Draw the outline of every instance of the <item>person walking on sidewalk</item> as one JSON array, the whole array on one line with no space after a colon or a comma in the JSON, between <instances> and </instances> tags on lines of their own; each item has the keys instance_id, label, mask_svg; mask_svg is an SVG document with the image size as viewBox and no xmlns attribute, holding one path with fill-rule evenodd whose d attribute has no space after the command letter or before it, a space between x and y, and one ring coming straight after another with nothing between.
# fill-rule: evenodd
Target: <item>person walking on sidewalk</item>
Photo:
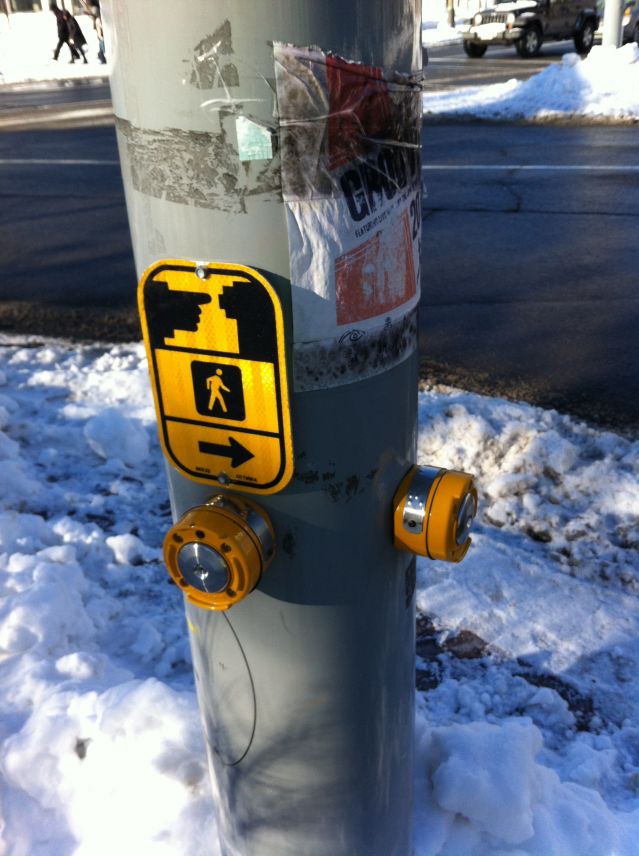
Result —
<instances>
[{"instance_id":1,"label":"person walking on sidewalk","mask_svg":"<svg viewBox=\"0 0 639 856\"><path fill-rule=\"evenodd\" d=\"M91 12L93 19L94 28L98 42L98 58L101 64L106 64L104 33L99 7L93 5Z\"/></svg>"},{"instance_id":2,"label":"person walking on sidewalk","mask_svg":"<svg viewBox=\"0 0 639 856\"><path fill-rule=\"evenodd\" d=\"M57 61L63 44L67 44L71 53L71 62L75 62L79 55L77 51L70 42L69 37L69 28L62 10L58 8L56 2L51 2L49 7L51 12L55 15L57 24L58 42L53 54L53 59Z\"/></svg>"},{"instance_id":3,"label":"person walking on sidewalk","mask_svg":"<svg viewBox=\"0 0 639 856\"><path fill-rule=\"evenodd\" d=\"M71 44L78 54L78 59L81 54L84 63L87 64L87 59L84 51L84 47L87 43L83 33L77 20L66 9L62 14L68 28L70 46Z\"/></svg>"}]
</instances>

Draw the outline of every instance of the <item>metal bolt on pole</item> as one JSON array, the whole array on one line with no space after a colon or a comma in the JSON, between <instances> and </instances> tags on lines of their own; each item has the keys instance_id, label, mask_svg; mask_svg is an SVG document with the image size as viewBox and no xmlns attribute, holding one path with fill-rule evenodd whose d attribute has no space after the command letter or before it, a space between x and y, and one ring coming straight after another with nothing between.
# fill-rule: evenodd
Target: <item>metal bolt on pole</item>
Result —
<instances>
[{"instance_id":1,"label":"metal bolt on pole","mask_svg":"<svg viewBox=\"0 0 639 856\"><path fill-rule=\"evenodd\" d=\"M126 198L140 285L139 304L175 523L165 538L166 567L184 597L198 696L209 757L222 851L226 856L409 856L412 852L415 552L456 561L465 554L477 497L470 477L438 468L415 469L417 361L416 309L419 300L421 71L420 0L107 0L104 16L114 66L111 85Z\"/></svg>"}]
</instances>

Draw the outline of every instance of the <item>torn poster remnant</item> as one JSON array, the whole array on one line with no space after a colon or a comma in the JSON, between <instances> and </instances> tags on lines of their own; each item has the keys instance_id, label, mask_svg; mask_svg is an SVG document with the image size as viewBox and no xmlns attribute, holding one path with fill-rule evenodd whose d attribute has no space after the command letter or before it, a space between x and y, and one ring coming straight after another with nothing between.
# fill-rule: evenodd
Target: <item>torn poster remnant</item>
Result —
<instances>
[{"instance_id":1,"label":"torn poster remnant","mask_svg":"<svg viewBox=\"0 0 639 856\"><path fill-rule=\"evenodd\" d=\"M274 51L279 118L282 190L287 219L293 303L295 361L307 362L314 341L323 354L350 348L349 359L339 362L353 370L320 374L318 387L347 383L371 373L371 366L365 372L352 361L358 352L363 356L369 349L352 349L352 339L344 334L354 327L370 342L383 330L379 323L395 325L414 310L419 298L421 228L420 85L415 79L328 55L317 49L275 44ZM381 349L389 361L378 360L372 372L377 373L406 358L411 349ZM308 388L309 374L304 371L305 383L299 385Z\"/></svg>"}]
</instances>

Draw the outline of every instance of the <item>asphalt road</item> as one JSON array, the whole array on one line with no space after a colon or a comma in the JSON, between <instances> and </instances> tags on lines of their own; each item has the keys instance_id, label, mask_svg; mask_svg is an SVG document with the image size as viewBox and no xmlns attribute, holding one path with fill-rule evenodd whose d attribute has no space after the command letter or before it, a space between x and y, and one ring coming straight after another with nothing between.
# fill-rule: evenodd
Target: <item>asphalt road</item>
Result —
<instances>
[{"instance_id":1,"label":"asphalt road","mask_svg":"<svg viewBox=\"0 0 639 856\"><path fill-rule=\"evenodd\" d=\"M639 202L639 128L624 126L543 126L437 122L424 126L424 177L428 192L423 204L423 292L420 333L425 375L481 391L519 397L629 430L639 429L639 297L637 293ZM100 85L80 89L66 86L52 92L24 92L0 93L0 256L3 266L0 288L0 330L103 340L129 340L140 335L134 305L136 283L108 95ZM478 62L464 59L450 63L460 83ZM513 76L512 67L526 73L515 54L506 56L502 80Z\"/></svg>"},{"instance_id":2,"label":"asphalt road","mask_svg":"<svg viewBox=\"0 0 639 856\"><path fill-rule=\"evenodd\" d=\"M492 390L570 412L606 424L639 429L639 128L624 126L515 126L451 123L423 127L423 173L427 191L423 204L421 351L427 359L446 366L451 381L482 390L490 383Z\"/></svg>"},{"instance_id":3,"label":"asphalt road","mask_svg":"<svg viewBox=\"0 0 639 856\"><path fill-rule=\"evenodd\" d=\"M0 328L53 335L74 335L86 338L129 338L138 336L138 326L132 310L135 294L135 274L116 145L114 128L110 126L67 130L0 132L0 257L3 269L0 285Z\"/></svg>"},{"instance_id":4,"label":"asphalt road","mask_svg":"<svg viewBox=\"0 0 639 856\"><path fill-rule=\"evenodd\" d=\"M27 108L34 110L53 106L90 104L98 100L110 99L110 91L107 77L96 76L92 78L81 78L56 81L21 83L8 85L0 87L0 115L9 113L18 109Z\"/></svg>"},{"instance_id":5,"label":"asphalt road","mask_svg":"<svg viewBox=\"0 0 639 856\"><path fill-rule=\"evenodd\" d=\"M101 79L62 81L57 84L40 84L8 86L0 86L0 131L51 130L70 128L105 126L113 126L113 113L108 83Z\"/></svg>"},{"instance_id":6,"label":"asphalt road","mask_svg":"<svg viewBox=\"0 0 639 856\"><path fill-rule=\"evenodd\" d=\"M450 45L433 47L428 50L429 62L425 72L424 92L439 92L464 86L477 86L503 82L511 79L524 80L537 73L549 64L560 62L565 53L574 53L574 44L570 41L544 43L538 56L530 59L521 59L514 48L495 46L490 46L483 58L471 59L464 53L461 43Z\"/></svg>"}]
</instances>

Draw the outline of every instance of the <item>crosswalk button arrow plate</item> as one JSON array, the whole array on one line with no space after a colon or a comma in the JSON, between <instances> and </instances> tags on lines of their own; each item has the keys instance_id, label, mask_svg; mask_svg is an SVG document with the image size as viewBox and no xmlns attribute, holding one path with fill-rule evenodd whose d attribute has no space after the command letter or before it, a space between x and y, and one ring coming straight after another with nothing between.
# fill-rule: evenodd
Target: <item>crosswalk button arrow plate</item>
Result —
<instances>
[{"instance_id":1,"label":"crosswalk button arrow plate","mask_svg":"<svg viewBox=\"0 0 639 856\"><path fill-rule=\"evenodd\" d=\"M138 290L138 302L163 451L174 466L191 480L222 485L249 492L267 494L282 490L291 478L293 463L282 310L277 293L263 275L248 266L223 263L204 264L179 260L161 260L143 273Z\"/></svg>"}]
</instances>

